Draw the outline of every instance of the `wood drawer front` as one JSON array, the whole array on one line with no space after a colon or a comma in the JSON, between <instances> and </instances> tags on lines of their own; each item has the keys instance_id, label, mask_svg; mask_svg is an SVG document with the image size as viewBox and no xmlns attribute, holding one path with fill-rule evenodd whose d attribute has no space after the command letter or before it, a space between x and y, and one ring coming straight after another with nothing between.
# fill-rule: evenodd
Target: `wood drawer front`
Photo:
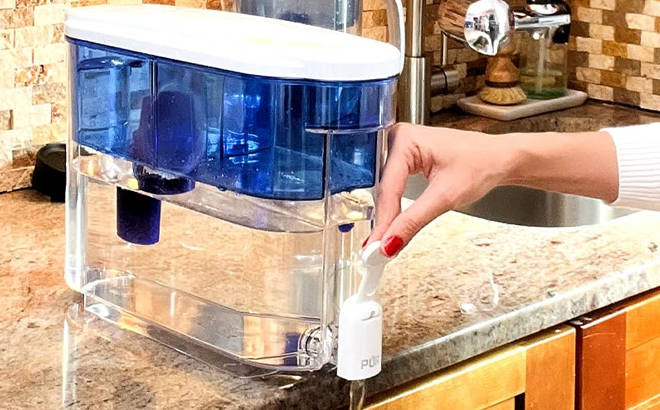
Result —
<instances>
[{"instance_id":1,"label":"wood drawer front","mask_svg":"<svg viewBox=\"0 0 660 410\"><path fill-rule=\"evenodd\" d=\"M505 401L495 405L487 408L486 410L515 410L515 398L512 398Z\"/></svg>"},{"instance_id":2,"label":"wood drawer front","mask_svg":"<svg viewBox=\"0 0 660 410\"><path fill-rule=\"evenodd\" d=\"M631 349L642 344L650 341L656 338L660 337L660 293L634 304L626 308L626 349Z\"/></svg>"},{"instance_id":3,"label":"wood drawer front","mask_svg":"<svg viewBox=\"0 0 660 410\"><path fill-rule=\"evenodd\" d=\"M576 403L577 410L660 410L660 291L656 291L606 309L585 319L574 322L578 332Z\"/></svg>"},{"instance_id":4,"label":"wood drawer front","mask_svg":"<svg viewBox=\"0 0 660 410\"><path fill-rule=\"evenodd\" d=\"M515 346L478 359L415 384L387 399L367 407L368 410L406 410L410 409L421 410L450 409L455 410L482 410L502 402L524 392L525 378L525 349Z\"/></svg>"},{"instance_id":5,"label":"wood drawer front","mask_svg":"<svg viewBox=\"0 0 660 410\"><path fill-rule=\"evenodd\" d=\"M626 325L625 314L620 310L581 324L577 325L577 355L576 410L623 410L625 403L625 329Z\"/></svg>"},{"instance_id":6,"label":"wood drawer front","mask_svg":"<svg viewBox=\"0 0 660 410\"><path fill-rule=\"evenodd\" d=\"M629 409L643 403L660 395L660 337L631 349L626 352L626 384L625 388L626 392L626 408Z\"/></svg>"},{"instance_id":7,"label":"wood drawer front","mask_svg":"<svg viewBox=\"0 0 660 410\"><path fill-rule=\"evenodd\" d=\"M508 346L500 350L479 357L384 395L365 408L369 410L432 410L441 409L464 410L574 410L574 386L575 330L565 326ZM520 405L516 407L516 397L525 393L524 409Z\"/></svg>"},{"instance_id":8,"label":"wood drawer front","mask_svg":"<svg viewBox=\"0 0 660 410\"><path fill-rule=\"evenodd\" d=\"M522 344L526 349L526 373L525 410L573 410L575 402L575 367L576 333L572 328L563 327L551 333L544 333L539 336L528 339Z\"/></svg>"}]
</instances>

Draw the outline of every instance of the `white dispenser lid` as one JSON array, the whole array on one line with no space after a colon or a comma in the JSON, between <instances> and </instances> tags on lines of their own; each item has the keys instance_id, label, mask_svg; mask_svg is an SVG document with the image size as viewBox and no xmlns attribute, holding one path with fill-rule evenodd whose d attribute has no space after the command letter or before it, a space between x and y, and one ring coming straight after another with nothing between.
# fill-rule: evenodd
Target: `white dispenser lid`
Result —
<instances>
[{"instance_id":1,"label":"white dispenser lid","mask_svg":"<svg viewBox=\"0 0 660 410\"><path fill-rule=\"evenodd\" d=\"M65 34L71 38L160 57L246 74L280 78L328 81L363 81L393 77L400 73L400 51L393 45L357 36L297 23L230 12L156 5L137 5L133 6L97 6L71 9L66 13Z\"/></svg>"}]
</instances>

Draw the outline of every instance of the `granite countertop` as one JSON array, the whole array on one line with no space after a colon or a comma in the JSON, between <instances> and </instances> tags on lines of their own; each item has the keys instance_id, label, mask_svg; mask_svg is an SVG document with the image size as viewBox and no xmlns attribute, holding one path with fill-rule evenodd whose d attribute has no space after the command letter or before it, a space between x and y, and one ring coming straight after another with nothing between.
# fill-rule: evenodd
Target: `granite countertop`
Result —
<instances>
[{"instance_id":1,"label":"granite countertop","mask_svg":"<svg viewBox=\"0 0 660 410\"><path fill-rule=\"evenodd\" d=\"M384 312L384 364L382 374L368 382L368 395L383 391L623 299L660 286L660 213L640 212L597 226L555 229L522 227L495 223L452 212L437 219L420 233L398 259L388 266L380 294ZM312 374L278 375L261 378L240 378L191 359L143 337L106 324L80 310L80 296L65 286L62 273L64 260L64 204L53 204L32 189L0 195L0 301L0 395L3 409L247 409L334 409L347 403L348 385L329 368ZM485 130L496 134L513 128L525 130L572 130L657 121L660 116L626 108L590 103L582 107L509 124L447 112L432 118L435 125Z\"/></svg>"}]
</instances>

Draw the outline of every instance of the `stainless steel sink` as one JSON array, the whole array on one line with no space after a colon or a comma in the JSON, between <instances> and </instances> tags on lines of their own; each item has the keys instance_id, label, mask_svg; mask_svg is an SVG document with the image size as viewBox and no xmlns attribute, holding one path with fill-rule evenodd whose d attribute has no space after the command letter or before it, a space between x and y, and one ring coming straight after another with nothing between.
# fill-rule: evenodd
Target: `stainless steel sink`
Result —
<instances>
[{"instance_id":1,"label":"stainless steel sink","mask_svg":"<svg viewBox=\"0 0 660 410\"><path fill-rule=\"evenodd\" d=\"M497 188L480 200L458 211L473 216L493 221L525 226L548 227L564 227L590 225L609 221L636 212L628 209L610 207L600 201L588 198L520 187L507 186ZM416 199L425 187L426 183L423 178L412 177L405 196L411 199Z\"/></svg>"}]
</instances>

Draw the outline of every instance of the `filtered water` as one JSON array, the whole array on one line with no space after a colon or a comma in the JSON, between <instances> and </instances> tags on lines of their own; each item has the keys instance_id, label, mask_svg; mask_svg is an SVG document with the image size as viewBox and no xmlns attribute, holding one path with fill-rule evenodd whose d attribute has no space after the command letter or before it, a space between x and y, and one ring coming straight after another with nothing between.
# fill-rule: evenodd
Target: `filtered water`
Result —
<instances>
[{"instance_id":1,"label":"filtered water","mask_svg":"<svg viewBox=\"0 0 660 410\"><path fill-rule=\"evenodd\" d=\"M353 222L327 229L322 224L325 206L322 200L296 208L277 207L277 202L262 203L242 200L217 200L222 197L237 198L242 196L197 184L193 191L179 195L156 195L137 190L137 181L131 177L131 165L99 153L74 157L69 194L69 230L74 230L69 237L66 278L69 285L84 292L86 309L122 327L145 333L169 345L186 346L176 340L183 340L259 366L281 369L318 369L330 359L332 322L338 305L332 299L341 298L342 288L348 295L353 287L351 259L368 233L370 222L349 206L345 218L355 218ZM118 235L118 194L122 189L154 199L160 204L158 240L152 246L127 242ZM234 207L225 210L222 205Z\"/></svg>"}]
</instances>

